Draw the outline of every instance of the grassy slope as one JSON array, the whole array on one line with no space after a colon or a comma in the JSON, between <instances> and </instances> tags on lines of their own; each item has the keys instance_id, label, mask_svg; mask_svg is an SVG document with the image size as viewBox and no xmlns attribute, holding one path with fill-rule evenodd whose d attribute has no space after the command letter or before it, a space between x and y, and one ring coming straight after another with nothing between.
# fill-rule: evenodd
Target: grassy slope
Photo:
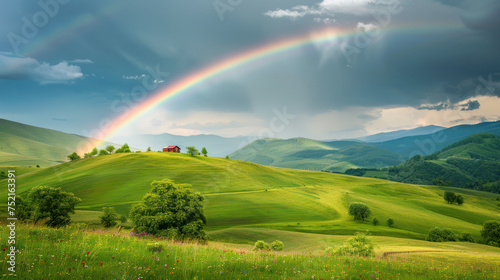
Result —
<instances>
[{"instance_id":1,"label":"grassy slope","mask_svg":"<svg viewBox=\"0 0 500 280\"><path fill-rule=\"evenodd\" d=\"M88 143L90 139L79 135L65 133L49 129L41 128L1 119L0 120L0 166L7 166L11 165L20 166L32 165L51 166L67 160L66 156L76 150L79 145Z\"/></svg>"},{"instance_id":2,"label":"grassy slope","mask_svg":"<svg viewBox=\"0 0 500 280\"><path fill-rule=\"evenodd\" d=\"M137 154L118 154L82 160L74 163L67 163L34 172L17 177L17 193L25 196L30 188L39 185L57 186L74 193L84 200L77 209L99 211L104 206L114 206L121 214L127 214L131 204L137 202L149 189L150 181L157 179L169 178L178 183L189 183L206 196L206 212L209 231L226 229L236 226L274 229L301 232L332 234L351 234L360 230L370 230L376 235L417 238L421 240L432 226L446 226L458 231L467 231L478 237L483 221L500 218L495 194L469 191L464 192L466 202L463 206L447 205L441 196L444 190L438 188L409 185L375 179L354 177L343 175L266 167L246 162L216 158L192 157L182 154L166 154L153 152ZM375 227L367 223L363 224L354 221L347 214L348 203L361 200L370 206L374 214L383 224L389 216L395 220L395 229L382 225ZM6 189L0 189L0 200L6 202Z\"/></svg>"},{"instance_id":3,"label":"grassy slope","mask_svg":"<svg viewBox=\"0 0 500 280\"><path fill-rule=\"evenodd\" d=\"M275 139L263 139L255 141L232 154L231 158L248 161L271 166L300 169L309 170L322 170L342 172L349 168L366 167L383 167L400 163L402 157L395 153L383 149L360 143L351 141L341 141L325 142L303 138L296 138L287 140Z\"/></svg>"}]
</instances>

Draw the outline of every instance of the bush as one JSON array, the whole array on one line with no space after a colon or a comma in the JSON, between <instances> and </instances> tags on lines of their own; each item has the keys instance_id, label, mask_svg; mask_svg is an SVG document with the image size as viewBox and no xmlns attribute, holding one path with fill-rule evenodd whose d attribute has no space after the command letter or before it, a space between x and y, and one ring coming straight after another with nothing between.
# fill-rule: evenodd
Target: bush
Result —
<instances>
[{"instance_id":1,"label":"bush","mask_svg":"<svg viewBox=\"0 0 500 280\"><path fill-rule=\"evenodd\" d=\"M101 224L102 225L105 227L111 227L116 225L117 223L118 218L119 220L118 214L113 207L103 207L103 212L104 212L102 216L100 216Z\"/></svg>"},{"instance_id":2,"label":"bush","mask_svg":"<svg viewBox=\"0 0 500 280\"><path fill-rule=\"evenodd\" d=\"M121 223L125 223L127 221L127 217L125 215L121 215L120 217L120 221Z\"/></svg>"},{"instance_id":3,"label":"bush","mask_svg":"<svg viewBox=\"0 0 500 280\"><path fill-rule=\"evenodd\" d=\"M368 206L364 203L358 202L354 202L350 204L349 209L349 215L353 216L355 220L359 220L363 221L370 216L371 212L371 211Z\"/></svg>"},{"instance_id":4,"label":"bush","mask_svg":"<svg viewBox=\"0 0 500 280\"><path fill-rule=\"evenodd\" d=\"M456 201L458 205L463 205L464 201L463 197L461 195L457 195L455 201Z\"/></svg>"},{"instance_id":5,"label":"bush","mask_svg":"<svg viewBox=\"0 0 500 280\"><path fill-rule=\"evenodd\" d=\"M261 240L260 240L255 243L253 251L254 250L267 250L269 248L269 244L268 244Z\"/></svg>"},{"instance_id":6,"label":"bush","mask_svg":"<svg viewBox=\"0 0 500 280\"><path fill-rule=\"evenodd\" d=\"M475 241L471 234L467 232L464 232L458 235L459 242L460 241L465 242L469 242L474 243Z\"/></svg>"},{"instance_id":7,"label":"bush","mask_svg":"<svg viewBox=\"0 0 500 280\"><path fill-rule=\"evenodd\" d=\"M372 239L368 237L366 233L356 233L356 236L350 238L341 246L335 250L335 254L343 256L360 256L369 257L375 255L374 250L374 245ZM332 251L327 249L327 253Z\"/></svg>"},{"instance_id":8,"label":"bush","mask_svg":"<svg viewBox=\"0 0 500 280\"><path fill-rule=\"evenodd\" d=\"M194 192L192 186L187 184L175 184L167 179L159 181L153 181L151 191L144 196L142 201L138 204L133 205L129 217L135 223L135 232L146 232L152 234L182 239L193 239L206 240L206 236L203 228L206 223L203 206L204 197L200 193Z\"/></svg>"},{"instance_id":9,"label":"bush","mask_svg":"<svg viewBox=\"0 0 500 280\"><path fill-rule=\"evenodd\" d=\"M268 246L274 251L280 251L284 250L284 245L281 241L277 240L273 242Z\"/></svg>"},{"instance_id":10,"label":"bush","mask_svg":"<svg viewBox=\"0 0 500 280\"><path fill-rule=\"evenodd\" d=\"M459 236L452 231L452 230L448 228L443 228L435 227L431 229L430 229L426 237L426 241L437 242L457 241Z\"/></svg>"},{"instance_id":11,"label":"bush","mask_svg":"<svg viewBox=\"0 0 500 280\"><path fill-rule=\"evenodd\" d=\"M373 217L372 224L375 226L377 226L379 223L378 219L375 217L374 219Z\"/></svg>"},{"instance_id":12,"label":"bush","mask_svg":"<svg viewBox=\"0 0 500 280\"><path fill-rule=\"evenodd\" d=\"M447 200L447 203L452 204L455 202L456 198L456 194L453 192L451 191L447 191L444 193L444 197L443 197L446 202Z\"/></svg>"},{"instance_id":13,"label":"bush","mask_svg":"<svg viewBox=\"0 0 500 280\"><path fill-rule=\"evenodd\" d=\"M489 245L498 246L500 246L500 221L496 220L489 220L491 221L487 221L483 224L483 228L481 231L481 236L485 239L485 243Z\"/></svg>"},{"instance_id":14,"label":"bush","mask_svg":"<svg viewBox=\"0 0 500 280\"><path fill-rule=\"evenodd\" d=\"M391 218L390 217L387 221L387 225L390 227L393 227L394 225L394 220Z\"/></svg>"},{"instance_id":15,"label":"bush","mask_svg":"<svg viewBox=\"0 0 500 280\"><path fill-rule=\"evenodd\" d=\"M33 187L28 196L29 204L32 209L32 217L35 222L48 218L46 225L53 227L59 227L67 225L70 223L71 219L69 214L74 214L75 205L82 201L71 193L62 191L61 188L54 188L46 186Z\"/></svg>"},{"instance_id":16,"label":"bush","mask_svg":"<svg viewBox=\"0 0 500 280\"><path fill-rule=\"evenodd\" d=\"M148 243L147 246L148 251L153 252L160 252L164 249L162 244L158 243Z\"/></svg>"}]
</instances>

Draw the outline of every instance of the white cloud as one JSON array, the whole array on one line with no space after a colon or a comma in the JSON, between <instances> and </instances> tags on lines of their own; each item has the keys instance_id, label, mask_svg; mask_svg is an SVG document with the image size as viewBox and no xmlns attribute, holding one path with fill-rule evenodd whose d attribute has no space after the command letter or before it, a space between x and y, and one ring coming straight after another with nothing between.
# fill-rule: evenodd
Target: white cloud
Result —
<instances>
[{"instance_id":1,"label":"white cloud","mask_svg":"<svg viewBox=\"0 0 500 280\"><path fill-rule=\"evenodd\" d=\"M128 80L136 80L145 78L147 76L144 74L140 75L132 75L126 76L128 75L123 75L122 78Z\"/></svg>"},{"instance_id":2,"label":"white cloud","mask_svg":"<svg viewBox=\"0 0 500 280\"><path fill-rule=\"evenodd\" d=\"M87 64L93 64L94 62L92 60L88 59L75 59L67 62L72 63Z\"/></svg>"},{"instance_id":3,"label":"white cloud","mask_svg":"<svg viewBox=\"0 0 500 280\"><path fill-rule=\"evenodd\" d=\"M32 80L40 82L41 84L66 82L77 79L82 78L83 74L80 67L76 65L71 65L65 61L52 65L46 62L40 62L33 58L27 57L19 57L15 56L10 53L0 53L0 79L15 80Z\"/></svg>"}]
</instances>

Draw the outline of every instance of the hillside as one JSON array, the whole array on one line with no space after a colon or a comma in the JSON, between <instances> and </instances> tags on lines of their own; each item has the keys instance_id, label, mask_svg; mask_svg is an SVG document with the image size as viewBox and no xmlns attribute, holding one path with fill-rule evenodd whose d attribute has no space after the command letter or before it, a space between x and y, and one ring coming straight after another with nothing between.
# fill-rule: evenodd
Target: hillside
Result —
<instances>
[{"instance_id":1,"label":"hillside","mask_svg":"<svg viewBox=\"0 0 500 280\"><path fill-rule=\"evenodd\" d=\"M73 134L65 133L49 129L42 128L19 123L3 119L0 119L0 166L22 166L33 165L50 166L67 161L67 155L76 150L78 146L84 143L88 143L89 138Z\"/></svg>"},{"instance_id":2,"label":"hillside","mask_svg":"<svg viewBox=\"0 0 500 280\"><path fill-rule=\"evenodd\" d=\"M405 159L396 153L385 150L362 143L351 141L339 141L325 142L303 138L296 138L287 140L275 139L263 139L257 140L231 154L231 158L252 162L264 165L307 170L344 172L347 169L360 167L377 168L399 164Z\"/></svg>"},{"instance_id":3,"label":"hillside","mask_svg":"<svg viewBox=\"0 0 500 280\"><path fill-rule=\"evenodd\" d=\"M423 157L419 156L415 156L403 164L389 168L385 171L375 172L365 172L362 170L348 170L346 173L355 175L380 176L382 172L387 174L381 176L395 181L418 184L434 184L449 185L457 187L489 191L500 193L500 137L486 133L480 133L469 137L446 147L440 151L431 155Z\"/></svg>"},{"instance_id":4,"label":"hillside","mask_svg":"<svg viewBox=\"0 0 500 280\"><path fill-rule=\"evenodd\" d=\"M33 186L44 185L59 187L75 194L83 200L78 207L77 216L83 219L96 219L103 206L113 206L122 214L127 214L132 204L138 202L149 190L151 180L169 178L178 183L188 183L206 196L205 206L209 232L218 230L217 239L226 240L240 227L244 227L327 234L352 234L358 231L369 230L375 235L422 239L430 227L436 226L449 227L459 232L468 231L477 237L484 221L499 218L497 202L494 194L462 190L466 202L463 206L447 205L442 197L444 187L429 187L410 185L370 178L364 178L321 172L315 172L268 167L246 162L216 158L150 152L146 153L118 154L103 156L62 164L16 177L17 193L24 197ZM375 227L368 223L355 222L347 213L348 203L357 201L368 203L373 212L373 216L382 221L392 218L396 221L394 229L383 225ZM6 201L6 189L0 189L0 201ZM255 240L259 237L248 231L247 239Z\"/></svg>"},{"instance_id":5,"label":"hillside","mask_svg":"<svg viewBox=\"0 0 500 280\"><path fill-rule=\"evenodd\" d=\"M372 143L374 146L392 151L408 157L418 154L424 156L432 154L456 142L478 133L489 133L495 135L500 135L500 121L494 122L487 122L471 125L460 125L448 128L431 134L415 136L405 137L380 143Z\"/></svg>"},{"instance_id":6,"label":"hillside","mask_svg":"<svg viewBox=\"0 0 500 280\"><path fill-rule=\"evenodd\" d=\"M419 127L413 129L401 130L386 132L376 134L362 137L356 139L366 142L383 142L391 140L398 139L404 137L423 135L434 133L439 131L445 129L445 127L431 125L427 126Z\"/></svg>"},{"instance_id":7,"label":"hillside","mask_svg":"<svg viewBox=\"0 0 500 280\"><path fill-rule=\"evenodd\" d=\"M164 133L165 134L153 135L148 134L142 135L135 135L113 138L112 141L119 143L127 143L131 146L140 148L146 150L149 146L154 151L159 151L164 147L170 145L177 145L184 151L186 146L194 146L200 150L202 147L206 147L210 156L223 157L230 154L248 142L248 137L234 137L230 138L213 135L201 135L183 136Z\"/></svg>"}]
</instances>

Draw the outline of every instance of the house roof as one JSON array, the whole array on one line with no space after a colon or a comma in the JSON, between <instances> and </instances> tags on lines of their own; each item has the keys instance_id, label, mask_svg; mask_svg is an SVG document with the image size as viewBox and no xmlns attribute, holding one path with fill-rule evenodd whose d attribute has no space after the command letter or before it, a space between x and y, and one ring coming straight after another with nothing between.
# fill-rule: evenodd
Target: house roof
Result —
<instances>
[{"instance_id":1,"label":"house roof","mask_svg":"<svg viewBox=\"0 0 500 280\"><path fill-rule=\"evenodd\" d=\"M171 145L164 148L168 149L172 149L176 147L180 148L179 149L181 148L176 145Z\"/></svg>"}]
</instances>

